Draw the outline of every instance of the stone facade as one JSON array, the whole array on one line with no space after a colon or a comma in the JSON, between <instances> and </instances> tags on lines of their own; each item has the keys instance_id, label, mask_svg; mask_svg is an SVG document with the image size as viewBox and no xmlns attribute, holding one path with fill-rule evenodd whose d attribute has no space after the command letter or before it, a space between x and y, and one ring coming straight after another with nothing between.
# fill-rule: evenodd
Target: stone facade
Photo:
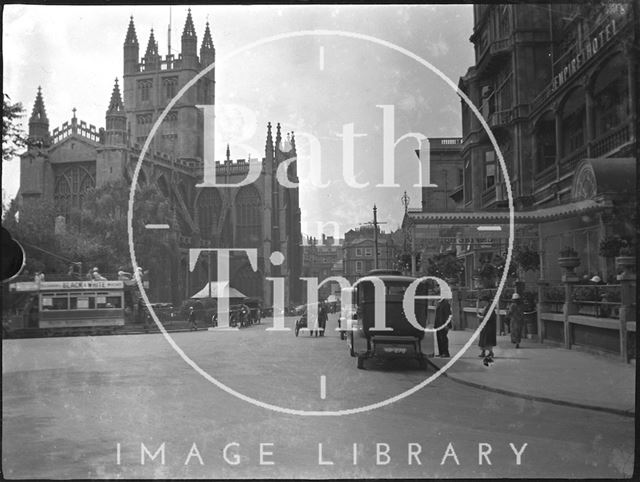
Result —
<instances>
[{"instance_id":1,"label":"stone facade","mask_svg":"<svg viewBox=\"0 0 640 482\"><path fill-rule=\"evenodd\" d=\"M285 304L301 300L299 279L302 265L299 195L298 188L285 188L275 179L278 165L296 155L294 133L283 134L278 123L273 137L271 123L267 127L264 158L232 161L229 150L224 161L214 163L218 183L238 183L246 177L251 163L260 162L260 176L255 182L241 187L197 187L203 180L204 166L203 111L195 106L215 104L215 69L211 69L186 92L166 115L151 140L137 179L139 185L152 184L171 202L178 216L179 232L172 233L179 241L179 252L169 252L167 265L150 267L151 295L154 300L178 302L200 290L207 280L209 269L205 255L190 274L188 260L189 248L255 248L258 253L258 271L252 269L245 254L232 254L230 280L232 286L247 295L263 298L267 305L272 304L272 283L265 279L270 276L285 277ZM41 142L21 156L21 176L20 199L24 205L47 201L55 203L58 215L68 215L70 208L81 206L84 191L122 178L130 183L147 137L163 110L183 86L215 61L215 51L208 22L198 56L196 31L189 11L181 39L181 54L161 57L152 30L144 57L139 58L139 47L133 17L129 23L123 50L123 92L116 80L105 118L105 128L97 128L78 119L74 110L73 119L50 132L42 91L38 90L29 124L29 136ZM286 258L282 266L273 266L269 258L273 251L281 251ZM286 168L289 181L297 182L297 168L295 160ZM211 271L215 280L216 267L214 259ZM115 271L117 267L100 267L105 271Z\"/></svg>"}]
</instances>

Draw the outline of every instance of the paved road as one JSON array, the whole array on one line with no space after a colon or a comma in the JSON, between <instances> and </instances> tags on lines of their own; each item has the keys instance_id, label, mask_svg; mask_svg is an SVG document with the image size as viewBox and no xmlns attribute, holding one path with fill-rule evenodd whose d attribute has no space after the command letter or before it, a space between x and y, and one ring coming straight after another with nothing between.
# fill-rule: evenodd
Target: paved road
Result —
<instances>
[{"instance_id":1,"label":"paved road","mask_svg":"<svg viewBox=\"0 0 640 482\"><path fill-rule=\"evenodd\" d=\"M410 397L374 411L337 417L315 417L276 413L240 400L215 386L183 361L161 334L14 340L3 340L3 422L2 471L7 478L184 477L232 478L445 477L630 477L633 464L634 428L630 418L523 400L460 385L442 377ZM432 369L420 370L414 361L371 362L360 371L335 331L322 338L267 331L264 324L235 332L189 332L172 334L176 343L201 369L243 394L271 404L301 410L342 410L375 403L405 391L434 373ZM326 399L321 398L321 375L326 376ZM514 451L521 451L520 465ZM327 327L335 328L335 319Z\"/></svg>"}]
</instances>

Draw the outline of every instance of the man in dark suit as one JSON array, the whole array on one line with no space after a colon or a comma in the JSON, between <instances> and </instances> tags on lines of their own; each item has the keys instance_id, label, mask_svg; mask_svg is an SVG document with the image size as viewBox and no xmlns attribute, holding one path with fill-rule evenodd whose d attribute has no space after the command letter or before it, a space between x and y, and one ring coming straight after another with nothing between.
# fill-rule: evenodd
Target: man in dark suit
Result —
<instances>
[{"instance_id":1,"label":"man in dark suit","mask_svg":"<svg viewBox=\"0 0 640 482\"><path fill-rule=\"evenodd\" d=\"M437 330L436 334L439 356L440 357L449 358L450 356L448 346L448 339L447 335L449 327L447 323L451 315L451 309L449 301L443 298L438 301L435 312L435 317L434 326Z\"/></svg>"}]
</instances>

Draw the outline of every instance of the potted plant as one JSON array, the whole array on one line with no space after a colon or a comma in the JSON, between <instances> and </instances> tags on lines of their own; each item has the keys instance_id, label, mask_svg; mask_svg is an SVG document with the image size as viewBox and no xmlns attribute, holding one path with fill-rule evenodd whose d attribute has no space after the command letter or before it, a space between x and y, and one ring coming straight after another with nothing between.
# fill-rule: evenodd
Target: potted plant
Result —
<instances>
[{"instance_id":1,"label":"potted plant","mask_svg":"<svg viewBox=\"0 0 640 482\"><path fill-rule=\"evenodd\" d=\"M599 255L607 259L614 258L619 256L620 249L624 247L628 243L619 236L615 235L616 236L607 236L600 242L599 247Z\"/></svg>"},{"instance_id":2,"label":"potted plant","mask_svg":"<svg viewBox=\"0 0 640 482\"><path fill-rule=\"evenodd\" d=\"M486 262L474 272L474 280L479 279L482 288L491 288L493 287L497 271L496 267L490 263Z\"/></svg>"},{"instance_id":3,"label":"potted plant","mask_svg":"<svg viewBox=\"0 0 640 482\"><path fill-rule=\"evenodd\" d=\"M517 249L514 258L517 265L524 271L531 271L539 269L539 253L527 246Z\"/></svg>"}]
</instances>

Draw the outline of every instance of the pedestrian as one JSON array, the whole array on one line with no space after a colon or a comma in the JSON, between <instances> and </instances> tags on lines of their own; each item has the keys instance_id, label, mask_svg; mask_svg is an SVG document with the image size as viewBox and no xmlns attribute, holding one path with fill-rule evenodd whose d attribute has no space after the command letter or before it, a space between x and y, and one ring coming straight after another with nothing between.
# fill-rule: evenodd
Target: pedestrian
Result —
<instances>
[{"instance_id":1,"label":"pedestrian","mask_svg":"<svg viewBox=\"0 0 640 482\"><path fill-rule=\"evenodd\" d=\"M119 267L119 269L117 273L118 279L119 280L130 280L132 277L131 273L125 271L123 267Z\"/></svg>"},{"instance_id":2,"label":"pedestrian","mask_svg":"<svg viewBox=\"0 0 640 482\"><path fill-rule=\"evenodd\" d=\"M97 267L94 267L92 271L92 279L95 281L104 281L107 279L101 275Z\"/></svg>"},{"instance_id":3,"label":"pedestrian","mask_svg":"<svg viewBox=\"0 0 640 482\"><path fill-rule=\"evenodd\" d=\"M324 302L321 302L320 304L318 313L319 331L320 336L324 336L324 332L326 327L326 325L328 318L327 309Z\"/></svg>"},{"instance_id":4,"label":"pedestrian","mask_svg":"<svg viewBox=\"0 0 640 482\"><path fill-rule=\"evenodd\" d=\"M308 306L306 312L306 317L307 325L310 330L310 336L318 336L319 330L319 306L313 316L310 316Z\"/></svg>"},{"instance_id":5,"label":"pedestrian","mask_svg":"<svg viewBox=\"0 0 640 482\"><path fill-rule=\"evenodd\" d=\"M197 323L196 314L193 306L191 306L188 318L190 329L190 331L194 330L197 331Z\"/></svg>"},{"instance_id":6,"label":"pedestrian","mask_svg":"<svg viewBox=\"0 0 640 482\"><path fill-rule=\"evenodd\" d=\"M483 358L483 362L485 366L492 362L494 357L493 348L497 345L496 338L496 322L497 318L495 310L493 310L490 315L485 325L480 333L478 344L481 350L479 357ZM479 308L477 314L480 324L485 317L490 305L490 298L485 295L479 300Z\"/></svg>"},{"instance_id":7,"label":"pedestrian","mask_svg":"<svg viewBox=\"0 0 640 482\"><path fill-rule=\"evenodd\" d=\"M514 293L512 296L512 301L507 314L511 330L511 342L515 344L518 349L521 341L524 320L524 316L522 302L518 293Z\"/></svg>"},{"instance_id":8,"label":"pedestrian","mask_svg":"<svg viewBox=\"0 0 640 482\"><path fill-rule=\"evenodd\" d=\"M448 345L448 339L447 335L449 329L448 325L450 321L452 312L448 299L441 298L436 305L435 314L434 328L437 329L436 334L439 356L439 357L448 358L450 357Z\"/></svg>"},{"instance_id":9,"label":"pedestrian","mask_svg":"<svg viewBox=\"0 0 640 482\"><path fill-rule=\"evenodd\" d=\"M144 320L144 327L145 333L148 333L149 332L149 328L151 324L151 315L149 309L145 309Z\"/></svg>"}]
</instances>

